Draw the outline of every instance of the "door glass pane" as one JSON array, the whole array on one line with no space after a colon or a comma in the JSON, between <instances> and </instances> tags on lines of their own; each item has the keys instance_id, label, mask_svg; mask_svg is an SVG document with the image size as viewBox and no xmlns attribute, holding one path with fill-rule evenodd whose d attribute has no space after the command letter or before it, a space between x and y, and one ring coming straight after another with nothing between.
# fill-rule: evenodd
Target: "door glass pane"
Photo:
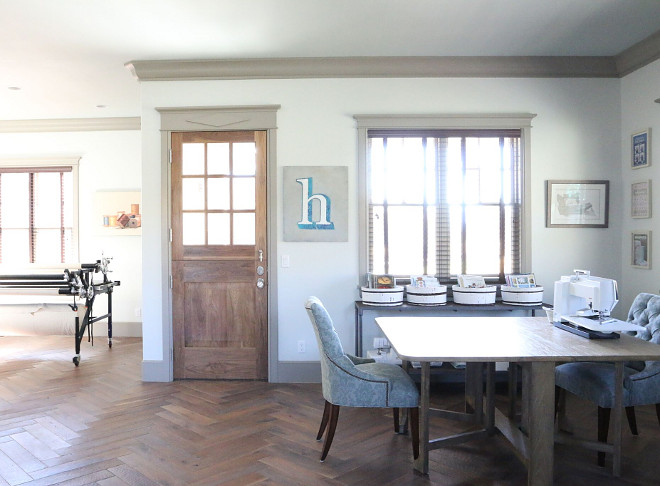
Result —
<instances>
[{"instance_id":1,"label":"door glass pane","mask_svg":"<svg viewBox=\"0 0 660 486\"><path fill-rule=\"evenodd\" d=\"M229 166L229 143L207 143L207 170L209 175L226 175L230 173Z\"/></svg>"},{"instance_id":2,"label":"door glass pane","mask_svg":"<svg viewBox=\"0 0 660 486\"><path fill-rule=\"evenodd\" d=\"M213 210L225 210L230 209L230 203L229 180L228 178L210 178L207 180L208 190L208 209Z\"/></svg>"},{"instance_id":3,"label":"door glass pane","mask_svg":"<svg viewBox=\"0 0 660 486\"><path fill-rule=\"evenodd\" d=\"M183 245L205 245L205 213L185 213L182 215L183 225L183 232L182 237Z\"/></svg>"},{"instance_id":4,"label":"door glass pane","mask_svg":"<svg viewBox=\"0 0 660 486\"><path fill-rule=\"evenodd\" d=\"M204 179L202 178L186 178L182 180L182 210L191 210L204 209L205 198Z\"/></svg>"},{"instance_id":5,"label":"door glass pane","mask_svg":"<svg viewBox=\"0 0 660 486\"><path fill-rule=\"evenodd\" d=\"M233 178L233 209L255 209L255 178L252 177L248 178Z\"/></svg>"},{"instance_id":6,"label":"door glass pane","mask_svg":"<svg viewBox=\"0 0 660 486\"><path fill-rule=\"evenodd\" d=\"M233 229L234 233L234 238L233 245L255 245L255 213L235 213L233 217L234 219Z\"/></svg>"},{"instance_id":7,"label":"door glass pane","mask_svg":"<svg viewBox=\"0 0 660 486\"><path fill-rule=\"evenodd\" d=\"M182 146L182 175L199 175L204 174L204 143L184 143Z\"/></svg>"},{"instance_id":8,"label":"door glass pane","mask_svg":"<svg viewBox=\"0 0 660 486\"><path fill-rule=\"evenodd\" d=\"M208 215L208 226L209 224L208 241L209 245L230 245L230 215L227 213L212 213Z\"/></svg>"},{"instance_id":9,"label":"door glass pane","mask_svg":"<svg viewBox=\"0 0 660 486\"><path fill-rule=\"evenodd\" d=\"M233 143L233 175L254 175L256 168L255 156L256 150L254 142L250 142L246 143Z\"/></svg>"}]
</instances>

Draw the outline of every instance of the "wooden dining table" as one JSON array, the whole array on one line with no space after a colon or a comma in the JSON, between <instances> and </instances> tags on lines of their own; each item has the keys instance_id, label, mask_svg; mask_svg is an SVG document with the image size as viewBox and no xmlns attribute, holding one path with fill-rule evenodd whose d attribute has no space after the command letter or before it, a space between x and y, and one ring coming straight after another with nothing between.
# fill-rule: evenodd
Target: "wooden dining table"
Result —
<instances>
[{"instance_id":1,"label":"wooden dining table","mask_svg":"<svg viewBox=\"0 0 660 486\"><path fill-rule=\"evenodd\" d=\"M507 438L528 470L528 485L545 486L553 484L555 368L556 363L578 361L600 361L615 362L615 395L613 419L613 444L591 443L590 448L612 453L614 476L620 475L623 392L623 362L628 361L660 360L660 346L626 335L621 335L619 339L587 339L555 327L545 317L438 317L404 316L376 318L376 322L398 355L405 363L419 362L421 370L420 411L420 454L413 464L416 472L427 475L429 471L429 451L458 444L476 438L493 435L498 431ZM466 411L437 410L430 407L431 362L466 362ZM498 410L494 405L495 364L499 362L517 363L522 367L523 375L522 423L517 422L515 418ZM431 415L480 425L464 433L441 438L429 438L429 425Z\"/></svg>"}]
</instances>

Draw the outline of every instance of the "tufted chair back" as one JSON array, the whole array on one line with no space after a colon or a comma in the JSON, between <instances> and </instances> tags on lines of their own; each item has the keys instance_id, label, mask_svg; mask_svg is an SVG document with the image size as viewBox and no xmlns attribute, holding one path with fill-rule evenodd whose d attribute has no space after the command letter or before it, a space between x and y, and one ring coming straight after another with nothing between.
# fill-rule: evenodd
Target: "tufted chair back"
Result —
<instances>
[{"instance_id":1,"label":"tufted chair back","mask_svg":"<svg viewBox=\"0 0 660 486\"><path fill-rule=\"evenodd\" d=\"M636 331L628 333L638 338L660 345L660 296L649 293L640 293L634 300L629 310L627 320L646 329L642 331ZM629 366L640 371L644 370L646 376L653 370L660 373L660 362L648 361L645 363L630 363Z\"/></svg>"}]
</instances>

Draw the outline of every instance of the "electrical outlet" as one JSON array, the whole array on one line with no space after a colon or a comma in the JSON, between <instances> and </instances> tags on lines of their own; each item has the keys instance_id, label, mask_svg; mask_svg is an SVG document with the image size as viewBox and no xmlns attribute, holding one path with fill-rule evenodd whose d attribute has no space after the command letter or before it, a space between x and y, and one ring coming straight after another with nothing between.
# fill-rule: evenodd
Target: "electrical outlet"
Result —
<instances>
[{"instance_id":1,"label":"electrical outlet","mask_svg":"<svg viewBox=\"0 0 660 486\"><path fill-rule=\"evenodd\" d=\"M305 342L304 340L299 340L297 344L298 353L306 353Z\"/></svg>"}]
</instances>

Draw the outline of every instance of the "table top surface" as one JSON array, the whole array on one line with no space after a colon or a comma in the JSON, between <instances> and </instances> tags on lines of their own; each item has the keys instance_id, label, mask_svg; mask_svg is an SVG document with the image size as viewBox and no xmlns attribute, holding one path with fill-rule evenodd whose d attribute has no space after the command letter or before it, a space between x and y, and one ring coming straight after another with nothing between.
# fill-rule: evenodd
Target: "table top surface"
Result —
<instances>
[{"instance_id":1,"label":"table top surface","mask_svg":"<svg viewBox=\"0 0 660 486\"><path fill-rule=\"evenodd\" d=\"M377 317L376 322L401 358L412 361L468 361L472 362L505 361L583 361L660 360L660 346L623 334L620 339L587 339L555 327L544 317L438 317L402 316L398 317Z\"/></svg>"}]
</instances>

